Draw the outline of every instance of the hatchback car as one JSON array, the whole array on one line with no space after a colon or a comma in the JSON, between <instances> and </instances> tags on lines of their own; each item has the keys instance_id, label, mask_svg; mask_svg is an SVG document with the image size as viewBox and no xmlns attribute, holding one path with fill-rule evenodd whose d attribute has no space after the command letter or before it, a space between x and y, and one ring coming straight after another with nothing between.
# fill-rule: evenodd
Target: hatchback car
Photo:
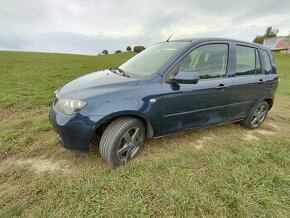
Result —
<instances>
[{"instance_id":1,"label":"hatchback car","mask_svg":"<svg viewBox=\"0 0 290 218\"><path fill-rule=\"evenodd\" d=\"M204 38L200 39L190 39L161 42L141 52L117 68L94 72L73 80L56 91L53 105L50 112L50 120L63 147L75 150L88 150L92 141L98 141L100 154L109 164L115 167L124 164L136 156L144 144L145 139L160 137L187 130L219 124L241 121L244 127L252 129L258 128L262 124L273 104L274 96L278 83L278 78L273 58L270 51L261 45L227 39L211 38Z\"/></svg>"}]
</instances>

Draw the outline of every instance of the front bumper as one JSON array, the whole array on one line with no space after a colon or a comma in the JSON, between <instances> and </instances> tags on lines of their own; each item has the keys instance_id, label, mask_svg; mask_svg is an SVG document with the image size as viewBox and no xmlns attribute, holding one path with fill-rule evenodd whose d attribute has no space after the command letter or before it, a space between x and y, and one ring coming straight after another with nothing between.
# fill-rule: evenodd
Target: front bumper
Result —
<instances>
[{"instance_id":1,"label":"front bumper","mask_svg":"<svg viewBox=\"0 0 290 218\"><path fill-rule=\"evenodd\" d=\"M51 108L49 116L50 122L53 128L56 132L60 142L63 147L68 149L85 151L89 149L89 145L94 134L99 126L108 119L104 116L85 116L78 113L74 115L65 115L58 112L52 107Z\"/></svg>"}]
</instances>

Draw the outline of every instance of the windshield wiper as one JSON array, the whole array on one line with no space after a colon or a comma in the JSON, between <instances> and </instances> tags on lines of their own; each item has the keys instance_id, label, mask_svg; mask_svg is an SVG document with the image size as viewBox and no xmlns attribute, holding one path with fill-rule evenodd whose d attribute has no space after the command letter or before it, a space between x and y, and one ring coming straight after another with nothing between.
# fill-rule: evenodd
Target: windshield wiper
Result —
<instances>
[{"instance_id":1,"label":"windshield wiper","mask_svg":"<svg viewBox=\"0 0 290 218\"><path fill-rule=\"evenodd\" d=\"M130 75L120 68L118 67L115 69L117 70L124 76L130 78Z\"/></svg>"},{"instance_id":2,"label":"windshield wiper","mask_svg":"<svg viewBox=\"0 0 290 218\"><path fill-rule=\"evenodd\" d=\"M116 67L118 68L110 68L109 70L120 75L130 78L130 75L121 69L122 68Z\"/></svg>"}]
</instances>

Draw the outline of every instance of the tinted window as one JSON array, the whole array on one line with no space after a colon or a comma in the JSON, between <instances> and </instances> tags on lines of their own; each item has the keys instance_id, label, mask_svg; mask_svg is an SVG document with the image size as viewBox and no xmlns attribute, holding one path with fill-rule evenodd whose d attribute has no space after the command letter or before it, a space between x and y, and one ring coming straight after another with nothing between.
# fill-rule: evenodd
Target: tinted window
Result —
<instances>
[{"instance_id":1,"label":"tinted window","mask_svg":"<svg viewBox=\"0 0 290 218\"><path fill-rule=\"evenodd\" d=\"M259 54L257 49L255 49L256 57L256 69L255 73L257 74L261 74L262 72L261 67Z\"/></svg>"},{"instance_id":2,"label":"tinted window","mask_svg":"<svg viewBox=\"0 0 290 218\"><path fill-rule=\"evenodd\" d=\"M236 46L236 75L248 75L255 74L256 56L255 49L253 48L242 46Z\"/></svg>"},{"instance_id":3,"label":"tinted window","mask_svg":"<svg viewBox=\"0 0 290 218\"><path fill-rule=\"evenodd\" d=\"M181 61L179 71L186 72L197 72L200 78L200 79L213 78L217 78L225 75L227 66L228 54L228 44L212 44L208 45L202 46L194 50Z\"/></svg>"},{"instance_id":4,"label":"tinted window","mask_svg":"<svg viewBox=\"0 0 290 218\"><path fill-rule=\"evenodd\" d=\"M272 68L271 61L270 63L270 58L268 52L264 50L260 50L261 52L261 56L264 67L265 73L267 74L271 72Z\"/></svg>"}]
</instances>

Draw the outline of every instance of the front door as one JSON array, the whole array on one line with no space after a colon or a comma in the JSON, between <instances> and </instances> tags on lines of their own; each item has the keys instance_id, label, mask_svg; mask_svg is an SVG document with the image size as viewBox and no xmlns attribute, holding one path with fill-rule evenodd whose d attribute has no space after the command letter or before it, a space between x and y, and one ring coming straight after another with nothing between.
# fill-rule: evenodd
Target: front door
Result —
<instances>
[{"instance_id":1,"label":"front door","mask_svg":"<svg viewBox=\"0 0 290 218\"><path fill-rule=\"evenodd\" d=\"M163 86L162 130L162 134L169 134L177 131L216 124L224 121L226 116L226 108L229 101L229 91L232 84L232 79L227 77L227 70L229 45L225 43L217 43L213 44L203 45L193 50L180 62L180 66L178 72L197 72L199 76L199 80L197 84L169 84L164 81Z\"/></svg>"}]
</instances>

